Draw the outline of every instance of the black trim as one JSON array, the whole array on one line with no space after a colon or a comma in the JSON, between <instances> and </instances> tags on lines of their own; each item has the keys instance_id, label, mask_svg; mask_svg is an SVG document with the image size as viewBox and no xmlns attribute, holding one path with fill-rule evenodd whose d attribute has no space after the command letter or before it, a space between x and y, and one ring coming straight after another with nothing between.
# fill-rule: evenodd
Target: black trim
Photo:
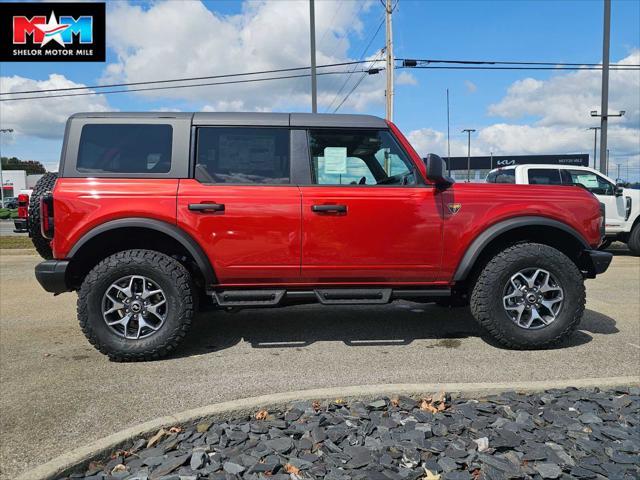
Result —
<instances>
[{"instance_id":1,"label":"black trim","mask_svg":"<svg viewBox=\"0 0 640 480\"><path fill-rule=\"evenodd\" d=\"M110 221L102 224L88 232L77 241L69 253L68 258L72 259L84 245L89 241L99 235L115 229L136 227L152 229L168 235L180 243L192 256L195 260L205 280L207 286L218 283L217 282L213 268L208 258L198 243L188 234L176 226L159 220L144 218L127 218Z\"/></svg>"},{"instance_id":2,"label":"black trim","mask_svg":"<svg viewBox=\"0 0 640 480\"><path fill-rule=\"evenodd\" d=\"M605 272L608 268L613 258L613 254L609 252L597 250L585 250L583 253L582 258L587 264L588 268L588 272L594 276Z\"/></svg>"},{"instance_id":3,"label":"black trim","mask_svg":"<svg viewBox=\"0 0 640 480\"><path fill-rule=\"evenodd\" d=\"M290 129L290 175L292 185L306 185L310 183L311 175L311 164L309 158L309 152L308 131L305 129Z\"/></svg>"},{"instance_id":4,"label":"black trim","mask_svg":"<svg viewBox=\"0 0 640 480\"><path fill-rule=\"evenodd\" d=\"M42 287L47 291L55 294L59 294L70 290L66 281L66 272L70 262L67 260L46 260L35 266L35 274L36 278Z\"/></svg>"},{"instance_id":5,"label":"black trim","mask_svg":"<svg viewBox=\"0 0 640 480\"><path fill-rule=\"evenodd\" d=\"M22 218L16 218L18 219L14 219L14 227L15 227L13 231L15 233L23 233L28 232L27 220Z\"/></svg>"},{"instance_id":6,"label":"black trim","mask_svg":"<svg viewBox=\"0 0 640 480\"><path fill-rule=\"evenodd\" d=\"M477 258L491 241L500 235L515 228L531 226L546 226L560 229L572 235L586 250L590 249L589 245L583 237L575 230L571 227L559 221L543 217L529 216L524 216L505 220L493 225L482 232L471 244L467 249L454 275L454 281L462 281L468 276Z\"/></svg>"}]
</instances>

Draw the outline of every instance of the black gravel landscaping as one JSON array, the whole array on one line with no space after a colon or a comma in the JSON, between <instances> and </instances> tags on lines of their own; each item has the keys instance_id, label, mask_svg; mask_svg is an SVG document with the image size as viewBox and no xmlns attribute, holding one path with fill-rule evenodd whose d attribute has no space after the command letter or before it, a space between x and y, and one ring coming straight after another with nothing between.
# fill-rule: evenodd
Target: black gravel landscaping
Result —
<instances>
[{"instance_id":1,"label":"black gravel landscaping","mask_svg":"<svg viewBox=\"0 0 640 480\"><path fill-rule=\"evenodd\" d=\"M640 387L624 387L606 391L570 388L535 394L509 392L477 400L460 398L451 400L445 393L424 399L397 397L365 401L300 402L292 404L286 411L259 411L250 416L234 420L210 421L160 431L151 437L138 439L103 462L93 461L87 469L63 479L118 480L283 479L418 479L445 480L530 478L535 479L640 479Z\"/></svg>"}]
</instances>

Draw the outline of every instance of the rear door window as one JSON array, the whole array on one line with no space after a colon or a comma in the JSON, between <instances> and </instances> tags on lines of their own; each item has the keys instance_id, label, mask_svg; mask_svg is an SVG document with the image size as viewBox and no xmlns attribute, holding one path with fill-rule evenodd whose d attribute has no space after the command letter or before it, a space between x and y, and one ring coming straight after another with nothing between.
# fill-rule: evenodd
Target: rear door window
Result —
<instances>
[{"instance_id":1,"label":"rear door window","mask_svg":"<svg viewBox=\"0 0 640 480\"><path fill-rule=\"evenodd\" d=\"M560 174L558 169L528 169L528 184L551 185L560 185L561 183Z\"/></svg>"},{"instance_id":2,"label":"rear door window","mask_svg":"<svg viewBox=\"0 0 640 480\"><path fill-rule=\"evenodd\" d=\"M486 182L489 183L515 184L515 169L506 169L504 170L499 170L491 172L487 175Z\"/></svg>"},{"instance_id":3,"label":"rear door window","mask_svg":"<svg viewBox=\"0 0 640 480\"><path fill-rule=\"evenodd\" d=\"M82 127L79 146L76 168L78 172L97 174L105 173L140 174L168 173L171 169L172 139L173 129L171 125L161 124L87 124Z\"/></svg>"},{"instance_id":4,"label":"rear door window","mask_svg":"<svg viewBox=\"0 0 640 480\"><path fill-rule=\"evenodd\" d=\"M290 184L290 131L285 128L216 127L200 127L197 133L197 145L195 178L202 183L251 184Z\"/></svg>"}]
</instances>

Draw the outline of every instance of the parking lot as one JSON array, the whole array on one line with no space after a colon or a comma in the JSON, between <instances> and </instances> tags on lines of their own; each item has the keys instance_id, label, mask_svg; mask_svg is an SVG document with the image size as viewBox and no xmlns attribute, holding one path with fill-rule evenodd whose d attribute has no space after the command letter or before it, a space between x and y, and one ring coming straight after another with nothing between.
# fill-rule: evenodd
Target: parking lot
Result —
<instances>
[{"instance_id":1,"label":"parking lot","mask_svg":"<svg viewBox=\"0 0 640 480\"><path fill-rule=\"evenodd\" d=\"M512 351L500 349L484 340L466 308L450 310L428 305L400 301L383 307L331 307L303 306L274 310L248 310L237 313L216 312L199 316L183 350L163 361L132 364L111 363L88 344L78 327L75 314L75 293L54 297L44 292L35 281L33 268L40 258L26 250L0 251L0 294L2 307L0 328L2 460L2 479L8 479L59 454L139 422L210 403L275 392L324 387L386 383L485 382L568 379L637 375L640 364L640 260L618 249L611 267L605 274L587 282L588 293L587 310L579 330L564 347L548 351Z\"/></svg>"}]
</instances>

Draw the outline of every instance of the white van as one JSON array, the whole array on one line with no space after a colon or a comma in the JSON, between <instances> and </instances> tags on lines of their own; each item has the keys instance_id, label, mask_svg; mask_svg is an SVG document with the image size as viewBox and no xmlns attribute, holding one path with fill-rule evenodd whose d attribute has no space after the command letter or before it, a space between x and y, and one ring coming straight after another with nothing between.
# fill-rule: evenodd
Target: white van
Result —
<instances>
[{"instance_id":1,"label":"white van","mask_svg":"<svg viewBox=\"0 0 640 480\"><path fill-rule=\"evenodd\" d=\"M487 175L486 182L493 183L554 185L581 185L593 193L605 206L606 221L605 230L606 240L604 247L608 246L613 241L626 242L634 255L640 255L640 190L628 189L617 185L615 181L590 167L563 165L548 165L524 164L495 169Z\"/></svg>"}]
</instances>

